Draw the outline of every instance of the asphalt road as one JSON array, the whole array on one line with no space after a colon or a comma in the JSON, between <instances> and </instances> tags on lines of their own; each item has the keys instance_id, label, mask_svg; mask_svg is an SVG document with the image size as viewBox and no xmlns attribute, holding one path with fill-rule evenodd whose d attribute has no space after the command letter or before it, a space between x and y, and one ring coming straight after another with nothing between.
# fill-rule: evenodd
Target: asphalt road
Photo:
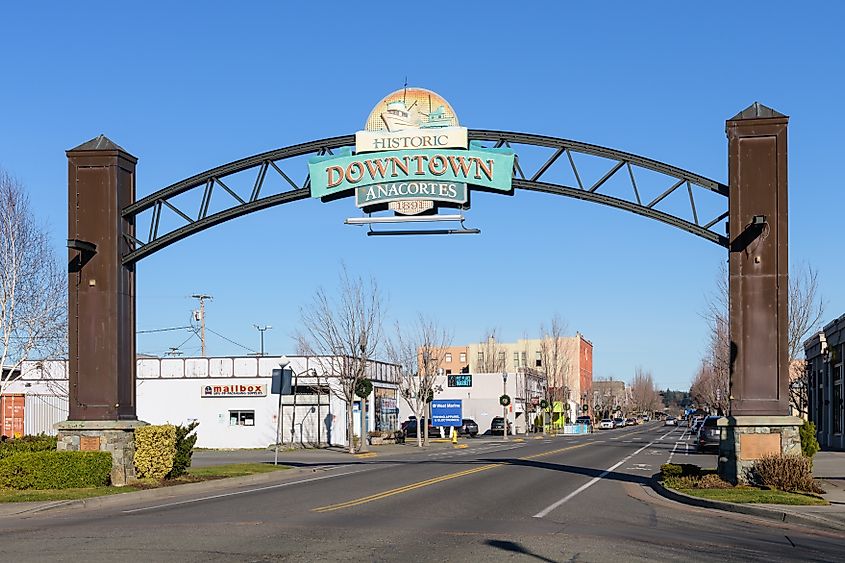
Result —
<instances>
[{"instance_id":1,"label":"asphalt road","mask_svg":"<svg viewBox=\"0 0 845 563\"><path fill-rule=\"evenodd\" d=\"M421 452L413 448L398 448L393 453L351 461L312 456L311 467L270 477L275 480L210 493L177 493L171 499L139 499L131 494L96 508L65 508L2 520L1 561L105 561L128 560L165 561L516 561L845 561L845 543L839 535L681 505L656 497L644 483L669 459L714 467L715 455L699 456L689 450L682 430L652 424L576 437L516 441L474 440L463 450L444 445Z\"/></svg>"}]
</instances>

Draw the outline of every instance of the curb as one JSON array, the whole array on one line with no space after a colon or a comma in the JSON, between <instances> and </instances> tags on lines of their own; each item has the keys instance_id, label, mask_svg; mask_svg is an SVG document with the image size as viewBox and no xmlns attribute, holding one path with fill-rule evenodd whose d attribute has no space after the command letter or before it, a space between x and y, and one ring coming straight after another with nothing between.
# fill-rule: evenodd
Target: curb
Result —
<instances>
[{"instance_id":1,"label":"curb","mask_svg":"<svg viewBox=\"0 0 845 563\"><path fill-rule=\"evenodd\" d=\"M784 523L804 525L823 528L836 531L845 531L845 522L838 522L806 513L802 513L766 506L734 503L691 496L666 487L655 478L650 481L651 488L657 493L667 499L684 504L705 508L745 514L759 517Z\"/></svg>"}]
</instances>

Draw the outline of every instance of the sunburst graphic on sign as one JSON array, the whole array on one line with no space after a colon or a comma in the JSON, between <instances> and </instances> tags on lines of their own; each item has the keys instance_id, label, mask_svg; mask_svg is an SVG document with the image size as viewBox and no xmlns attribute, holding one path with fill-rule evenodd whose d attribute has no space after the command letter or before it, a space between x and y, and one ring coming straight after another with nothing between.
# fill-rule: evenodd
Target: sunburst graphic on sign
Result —
<instances>
[{"instance_id":1,"label":"sunburst graphic on sign","mask_svg":"<svg viewBox=\"0 0 845 563\"><path fill-rule=\"evenodd\" d=\"M451 127L460 125L452 107L445 99L435 92L422 88L408 87L396 91L384 97L374 108L366 121L365 130L370 131L387 131L392 132L410 129L421 129Z\"/></svg>"}]
</instances>

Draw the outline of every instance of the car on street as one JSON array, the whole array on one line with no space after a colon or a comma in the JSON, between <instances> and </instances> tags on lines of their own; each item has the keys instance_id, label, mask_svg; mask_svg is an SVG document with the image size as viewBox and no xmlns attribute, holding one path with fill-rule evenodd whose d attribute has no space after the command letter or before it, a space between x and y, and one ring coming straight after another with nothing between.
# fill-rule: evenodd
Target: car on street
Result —
<instances>
[{"instance_id":1,"label":"car on street","mask_svg":"<svg viewBox=\"0 0 845 563\"><path fill-rule=\"evenodd\" d=\"M458 429L458 434L468 436L472 438L476 437L479 431L479 427L475 421L471 419L462 419L462 425Z\"/></svg>"},{"instance_id":2,"label":"car on street","mask_svg":"<svg viewBox=\"0 0 845 563\"><path fill-rule=\"evenodd\" d=\"M614 418L613 421L614 428L620 428L625 427L626 423L624 418Z\"/></svg>"},{"instance_id":3,"label":"car on street","mask_svg":"<svg viewBox=\"0 0 845 563\"><path fill-rule=\"evenodd\" d=\"M667 416L664 421L664 426L676 426L677 424L677 420L672 416Z\"/></svg>"},{"instance_id":4,"label":"car on street","mask_svg":"<svg viewBox=\"0 0 845 563\"><path fill-rule=\"evenodd\" d=\"M602 419L599 423L598 428L603 430L606 429L614 429L614 424L612 419L606 418L607 419Z\"/></svg>"},{"instance_id":5,"label":"car on street","mask_svg":"<svg viewBox=\"0 0 845 563\"><path fill-rule=\"evenodd\" d=\"M637 419L633 418L628 418L626 419L625 420L625 426L634 426L638 424Z\"/></svg>"},{"instance_id":6,"label":"car on street","mask_svg":"<svg viewBox=\"0 0 845 563\"><path fill-rule=\"evenodd\" d=\"M704 420L704 417L694 417L690 423L690 433L696 436Z\"/></svg>"},{"instance_id":7,"label":"car on street","mask_svg":"<svg viewBox=\"0 0 845 563\"><path fill-rule=\"evenodd\" d=\"M580 416L576 418L575 423L577 425L585 425L589 427L592 427L592 421L590 416Z\"/></svg>"},{"instance_id":8,"label":"car on street","mask_svg":"<svg viewBox=\"0 0 845 563\"><path fill-rule=\"evenodd\" d=\"M717 425L720 416L708 416L701 423L697 438L697 447L698 451L703 452L709 450L718 450L720 441L720 431Z\"/></svg>"},{"instance_id":9,"label":"car on street","mask_svg":"<svg viewBox=\"0 0 845 563\"><path fill-rule=\"evenodd\" d=\"M499 416L492 418L491 424L490 433L494 435L502 435L504 431L504 418ZM507 431L509 435L512 435L512 425L508 421L508 427Z\"/></svg>"}]
</instances>

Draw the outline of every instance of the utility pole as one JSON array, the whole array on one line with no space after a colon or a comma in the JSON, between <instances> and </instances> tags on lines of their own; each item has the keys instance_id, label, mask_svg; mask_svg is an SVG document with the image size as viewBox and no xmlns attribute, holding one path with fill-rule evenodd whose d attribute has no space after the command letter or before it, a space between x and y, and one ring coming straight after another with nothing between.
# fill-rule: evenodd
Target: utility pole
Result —
<instances>
[{"instance_id":1,"label":"utility pole","mask_svg":"<svg viewBox=\"0 0 845 563\"><path fill-rule=\"evenodd\" d=\"M204 294L193 294L191 297L199 300L200 305L199 314L199 319L194 318L201 321L201 352L202 358L206 356L205 322L204 305L206 299L210 300L214 297Z\"/></svg>"},{"instance_id":2,"label":"utility pole","mask_svg":"<svg viewBox=\"0 0 845 563\"><path fill-rule=\"evenodd\" d=\"M253 325L260 333L260 356L264 356L264 332L267 330L272 329L271 325L260 326L258 325Z\"/></svg>"}]
</instances>

